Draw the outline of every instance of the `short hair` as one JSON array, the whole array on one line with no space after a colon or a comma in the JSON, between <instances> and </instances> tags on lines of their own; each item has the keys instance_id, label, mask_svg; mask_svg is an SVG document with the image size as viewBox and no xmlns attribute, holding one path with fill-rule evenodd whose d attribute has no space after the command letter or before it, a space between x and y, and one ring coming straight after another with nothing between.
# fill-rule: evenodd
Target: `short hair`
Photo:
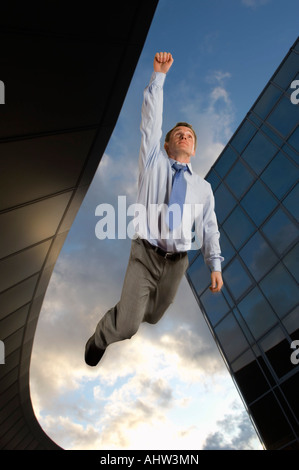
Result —
<instances>
[{"instance_id":1,"label":"short hair","mask_svg":"<svg viewBox=\"0 0 299 470\"><path fill-rule=\"evenodd\" d=\"M193 128L189 123L185 122L179 122L169 131L168 131L165 137L165 142L169 142L170 136L173 131L178 127L184 126L182 127L188 127L192 132L194 136L195 143L194 147L196 148L197 144L197 137L195 132Z\"/></svg>"}]
</instances>

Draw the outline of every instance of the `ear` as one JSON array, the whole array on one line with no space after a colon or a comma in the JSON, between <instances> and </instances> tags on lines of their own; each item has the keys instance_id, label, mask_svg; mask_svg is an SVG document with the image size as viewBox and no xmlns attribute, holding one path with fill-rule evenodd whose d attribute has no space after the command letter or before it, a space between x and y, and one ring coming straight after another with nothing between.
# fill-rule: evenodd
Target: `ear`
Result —
<instances>
[{"instance_id":1,"label":"ear","mask_svg":"<svg viewBox=\"0 0 299 470\"><path fill-rule=\"evenodd\" d=\"M168 143L166 142L164 142L164 148L167 154L168 154Z\"/></svg>"},{"instance_id":2,"label":"ear","mask_svg":"<svg viewBox=\"0 0 299 470\"><path fill-rule=\"evenodd\" d=\"M195 156L196 150L194 146L193 145L193 150L191 154L191 156Z\"/></svg>"}]
</instances>

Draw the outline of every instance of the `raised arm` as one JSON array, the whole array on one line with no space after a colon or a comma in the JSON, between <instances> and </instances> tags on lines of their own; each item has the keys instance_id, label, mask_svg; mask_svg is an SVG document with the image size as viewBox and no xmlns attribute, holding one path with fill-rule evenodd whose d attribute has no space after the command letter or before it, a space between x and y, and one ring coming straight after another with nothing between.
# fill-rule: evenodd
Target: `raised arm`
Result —
<instances>
[{"instance_id":1,"label":"raised arm","mask_svg":"<svg viewBox=\"0 0 299 470\"><path fill-rule=\"evenodd\" d=\"M166 75L174 61L170 53L162 52L156 54L154 58L154 70L149 84L144 91L144 97L142 107L142 116L140 129L142 135L139 159L139 168L141 174L145 167L153 163L159 152L160 148L160 141L162 134L163 97L163 87Z\"/></svg>"}]
</instances>

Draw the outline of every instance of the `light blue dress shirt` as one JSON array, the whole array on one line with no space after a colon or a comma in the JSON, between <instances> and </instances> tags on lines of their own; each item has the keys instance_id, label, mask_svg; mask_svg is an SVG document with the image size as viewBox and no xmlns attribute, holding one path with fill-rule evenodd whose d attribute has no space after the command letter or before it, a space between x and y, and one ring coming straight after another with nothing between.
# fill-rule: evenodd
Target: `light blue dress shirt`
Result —
<instances>
[{"instance_id":1,"label":"light blue dress shirt","mask_svg":"<svg viewBox=\"0 0 299 470\"><path fill-rule=\"evenodd\" d=\"M135 216L135 230L138 236L147 240L152 244L170 252L180 252L201 248L205 262L212 271L221 271L221 263L224 259L221 255L219 240L219 234L216 217L214 210L214 197L210 184L192 170L192 165L188 163L188 170L183 173L187 183L187 189L182 222L181 226L169 232L167 221L167 205L172 187L172 182L175 171L172 167L176 160L170 159L161 147L163 104L163 90L166 74L153 72L149 85L145 88L142 108L141 131L142 137L139 158L139 169L138 192Z\"/></svg>"}]
</instances>

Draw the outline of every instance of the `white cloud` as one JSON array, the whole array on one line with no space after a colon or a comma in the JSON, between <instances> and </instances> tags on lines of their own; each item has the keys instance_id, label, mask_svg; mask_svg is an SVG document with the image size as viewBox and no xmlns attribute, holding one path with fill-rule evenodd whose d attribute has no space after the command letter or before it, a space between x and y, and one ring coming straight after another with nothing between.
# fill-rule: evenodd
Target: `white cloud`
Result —
<instances>
[{"instance_id":1,"label":"white cloud","mask_svg":"<svg viewBox=\"0 0 299 470\"><path fill-rule=\"evenodd\" d=\"M192 160L192 165L197 173L204 177L220 154L233 132L232 126L234 121L234 107L230 98L229 93L225 87L225 80L230 78L230 73L219 70L207 73L206 81L209 85L209 90L205 92L192 89L184 82L181 83L178 93L180 97L179 107L180 111L187 121L191 123L196 131L198 138L198 145L196 155Z\"/></svg>"},{"instance_id":2,"label":"white cloud","mask_svg":"<svg viewBox=\"0 0 299 470\"><path fill-rule=\"evenodd\" d=\"M113 345L107 351L106 359L97 370L93 379L84 384L85 377L81 376L81 392L72 399L70 393L63 400L63 386L60 381L60 390L56 391L56 402L48 407L48 415L41 414L40 421L46 432L65 448L73 449L171 449L198 448L204 441L207 432L215 430L208 422L221 418L224 411L228 411L232 393L236 393L232 384L227 382L226 374L221 370L213 377L204 371L199 362L201 373L196 375L195 363L187 374L188 362L180 361L178 352L169 354L161 347L153 345L142 333L132 340ZM204 405L209 395L217 399L217 395L222 397L210 412L206 415L200 411L200 406ZM83 396L89 387L89 396ZM61 377L64 370L61 366ZM174 336L171 343L175 343Z\"/></svg>"},{"instance_id":3,"label":"white cloud","mask_svg":"<svg viewBox=\"0 0 299 470\"><path fill-rule=\"evenodd\" d=\"M263 450L262 446L252 426L244 409L241 409L237 402L232 403L231 412L224 415L223 419L217 421L217 430L207 436L206 440L203 447L204 450Z\"/></svg>"},{"instance_id":4,"label":"white cloud","mask_svg":"<svg viewBox=\"0 0 299 470\"><path fill-rule=\"evenodd\" d=\"M214 71L210 71L206 76L206 82L210 84L219 84L223 86L224 85L224 81L232 76L230 72L225 72L221 70L212 70Z\"/></svg>"},{"instance_id":5,"label":"white cloud","mask_svg":"<svg viewBox=\"0 0 299 470\"><path fill-rule=\"evenodd\" d=\"M110 345L98 368L89 368L84 364L83 355L85 342L99 315L95 307L99 294L96 280L92 280L92 275L88 278L91 285L86 293L83 271L77 270L74 259L61 257L41 317L42 327L38 333L32 360L31 383L33 405L41 424L52 439L64 448L75 449L145 448L144 433L149 436L148 445L152 448L192 448L194 442L203 442L209 427L201 425L202 415L196 411L198 400L209 401L211 382L215 401L218 393L223 398L224 390L233 387L211 337L206 338L206 327L185 279L182 284L177 301L157 326L142 324L139 332L130 340ZM105 294L104 302L108 305L112 293L101 289L101 298ZM214 420L222 416L223 401L218 409ZM182 319L182 301L186 310ZM93 272L94 265L88 267Z\"/></svg>"}]
</instances>

